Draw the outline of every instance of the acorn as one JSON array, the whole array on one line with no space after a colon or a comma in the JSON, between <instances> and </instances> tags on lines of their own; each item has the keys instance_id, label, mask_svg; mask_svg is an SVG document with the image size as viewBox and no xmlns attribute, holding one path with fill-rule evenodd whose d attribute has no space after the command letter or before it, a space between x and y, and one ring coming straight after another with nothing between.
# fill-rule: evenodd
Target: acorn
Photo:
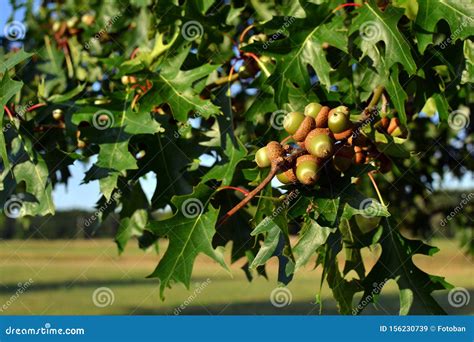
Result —
<instances>
[{"instance_id":1,"label":"acorn","mask_svg":"<svg viewBox=\"0 0 474 342\"><path fill-rule=\"evenodd\" d=\"M390 119L387 117L382 117L375 125L376 127L380 127L383 131L387 131L388 127L390 123Z\"/></svg>"},{"instance_id":2,"label":"acorn","mask_svg":"<svg viewBox=\"0 0 474 342\"><path fill-rule=\"evenodd\" d=\"M63 119L63 110L61 109L54 109L52 113L52 115L55 120L59 121Z\"/></svg>"},{"instance_id":3,"label":"acorn","mask_svg":"<svg viewBox=\"0 0 474 342\"><path fill-rule=\"evenodd\" d=\"M270 141L266 146L268 157L272 165L273 164L278 163L279 159L283 157L284 155L284 150L280 143L276 141Z\"/></svg>"},{"instance_id":4,"label":"acorn","mask_svg":"<svg viewBox=\"0 0 474 342\"><path fill-rule=\"evenodd\" d=\"M340 133L350 128L352 124L349 117L349 111L347 107L343 106L339 106L331 110L328 115L328 126L330 130L334 133Z\"/></svg>"},{"instance_id":5,"label":"acorn","mask_svg":"<svg viewBox=\"0 0 474 342\"><path fill-rule=\"evenodd\" d=\"M255 162L257 163L258 167L263 168L268 167L272 164L271 163L268 153L266 145L265 147L263 147L258 150L257 151L255 155Z\"/></svg>"},{"instance_id":6,"label":"acorn","mask_svg":"<svg viewBox=\"0 0 474 342\"><path fill-rule=\"evenodd\" d=\"M86 147L87 145L85 141L78 139L77 142L77 148L82 149Z\"/></svg>"},{"instance_id":7,"label":"acorn","mask_svg":"<svg viewBox=\"0 0 474 342\"><path fill-rule=\"evenodd\" d=\"M401 125L398 118L392 118L389 125L387 129L387 133L394 137L398 137L405 138L407 135L407 130L405 126Z\"/></svg>"},{"instance_id":8,"label":"acorn","mask_svg":"<svg viewBox=\"0 0 474 342\"><path fill-rule=\"evenodd\" d=\"M297 182L297 178L293 169L291 168L286 171L281 173L280 173L276 176L279 181L284 184L288 184Z\"/></svg>"},{"instance_id":9,"label":"acorn","mask_svg":"<svg viewBox=\"0 0 474 342\"><path fill-rule=\"evenodd\" d=\"M400 122L398 118L392 118L390 121L389 126L387 128L387 133L390 134L398 127L400 126Z\"/></svg>"},{"instance_id":10,"label":"acorn","mask_svg":"<svg viewBox=\"0 0 474 342\"><path fill-rule=\"evenodd\" d=\"M316 118L316 127L319 128L327 128L328 126L328 120L330 109L328 106L323 106L319 112Z\"/></svg>"},{"instance_id":11,"label":"acorn","mask_svg":"<svg viewBox=\"0 0 474 342\"><path fill-rule=\"evenodd\" d=\"M305 142L305 146L308 152L312 155L319 158L323 159L328 157L332 154L334 149L333 144L333 140L329 135L324 133L324 129L320 129L316 128L309 133L306 137Z\"/></svg>"},{"instance_id":12,"label":"acorn","mask_svg":"<svg viewBox=\"0 0 474 342\"><path fill-rule=\"evenodd\" d=\"M315 120L311 117L305 117L299 127L293 135L293 139L298 142L303 141L304 141L309 132L315 128L316 124L315 125Z\"/></svg>"},{"instance_id":13,"label":"acorn","mask_svg":"<svg viewBox=\"0 0 474 342\"><path fill-rule=\"evenodd\" d=\"M291 135L293 135L298 129L305 118L305 117L302 113L298 112L289 112L285 117L283 123L283 128Z\"/></svg>"},{"instance_id":14,"label":"acorn","mask_svg":"<svg viewBox=\"0 0 474 342\"><path fill-rule=\"evenodd\" d=\"M353 130L352 124L350 124L350 127L346 130L342 132L338 133L334 133L333 135L335 139L336 140L338 141L347 139L352 136Z\"/></svg>"},{"instance_id":15,"label":"acorn","mask_svg":"<svg viewBox=\"0 0 474 342\"><path fill-rule=\"evenodd\" d=\"M296 163L296 176L299 182L305 185L312 185L317 181L318 177L318 168L317 157L310 155L304 155L297 158Z\"/></svg>"},{"instance_id":16,"label":"acorn","mask_svg":"<svg viewBox=\"0 0 474 342\"><path fill-rule=\"evenodd\" d=\"M309 116L315 119L317 119L316 118L322 107L322 105L318 103L314 102L312 102L307 105L304 110L304 114L305 116Z\"/></svg>"},{"instance_id":17,"label":"acorn","mask_svg":"<svg viewBox=\"0 0 474 342\"><path fill-rule=\"evenodd\" d=\"M87 26L91 26L94 22L95 20L95 16L91 14L84 14L83 16L82 14L81 21L82 23Z\"/></svg>"},{"instance_id":18,"label":"acorn","mask_svg":"<svg viewBox=\"0 0 474 342\"><path fill-rule=\"evenodd\" d=\"M135 76L133 76L125 75L121 77L121 81L123 85L133 84L137 83L137 80Z\"/></svg>"},{"instance_id":19,"label":"acorn","mask_svg":"<svg viewBox=\"0 0 474 342\"><path fill-rule=\"evenodd\" d=\"M354 163L357 164L363 164L365 161L365 155L361 147L357 146L354 146L354 153L355 151L354 159Z\"/></svg>"}]
</instances>

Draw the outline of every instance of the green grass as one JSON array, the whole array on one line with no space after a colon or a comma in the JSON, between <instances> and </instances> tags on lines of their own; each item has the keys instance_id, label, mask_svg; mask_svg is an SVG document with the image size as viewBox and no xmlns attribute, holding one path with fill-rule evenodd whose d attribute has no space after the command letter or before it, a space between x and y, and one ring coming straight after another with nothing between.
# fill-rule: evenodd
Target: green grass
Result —
<instances>
[{"instance_id":1,"label":"green grass","mask_svg":"<svg viewBox=\"0 0 474 342\"><path fill-rule=\"evenodd\" d=\"M270 294L276 286L276 263L273 259L268 268L269 280L260 277L249 283L240 268L242 263L232 265L230 274L205 257L199 257L194 268L192 285L189 291L179 283L165 292L166 300L162 302L159 297L159 282L155 279L146 279L158 262L159 256L152 252L145 253L132 244L128 246L126 252L119 257L115 245L111 240L37 241L0 241L0 310L3 304L9 304L0 314L40 314L44 315L67 314L120 314L124 315L151 314L173 314L175 308L189 301L180 314L318 314L320 306L313 304L320 284L321 269L312 270L312 262L306 269L299 272L289 287L292 294L292 303L284 308L276 308L270 304ZM455 241L442 240L433 242L442 250L432 258L420 256L415 258L415 262L423 269L433 274L445 276L451 284L469 289L472 297L474 288L472 260L460 253ZM396 283L390 282L384 287L377 307L370 305L365 313L375 314L398 313L398 296ZM114 303L103 308L95 306L91 298L98 287L108 287L114 292ZM331 298L331 293L325 284L322 291L322 314L337 314L336 303ZM452 308L448 303L446 291L437 294L438 300L449 313L460 314L470 314L474 312L472 305L459 309ZM24 283L31 278L34 282L24 293L7 303L18 289L18 283ZM365 250L368 268L376 261L377 250L373 253ZM208 279L210 283L197 294L196 287Z\"/></svg>"}]
</instances>

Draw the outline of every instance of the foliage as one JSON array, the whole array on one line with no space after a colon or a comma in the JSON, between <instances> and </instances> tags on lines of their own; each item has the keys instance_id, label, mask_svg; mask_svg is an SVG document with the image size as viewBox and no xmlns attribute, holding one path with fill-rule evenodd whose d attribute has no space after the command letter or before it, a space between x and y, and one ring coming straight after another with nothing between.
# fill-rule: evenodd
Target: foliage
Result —
<instances>
[{"instance_id":1,"label":"foliage","mask_svg":"<svg viewBox=\"0 0 474 342\"><path fill-rule=\"evenodd\" d=\"M408 314L420 302L426 313L442 313L430 292L450 286L442 278L427 274L415 266L411 258L416 254L432 255L436 250L419 241L407 239L396 228L401 224L419 226L420 217L413 218L414 197L424 200L431 192L434 175L449 172L459 177L473 168L473 133L466 109L472 102L473 8L452 0L397 0L389 4L370 2L342 8L343 1L277 1L273 2L142 0L115 1L52 1L35 12L32 0L13 7L26 9L24 40L3 40L0 92L0 157L0 201L6 205L15 197L21 200L21 216L49 215L55 212L51 194L54 187L68 180L73 162L93 163L83 182L99 181L102 195L97 204L97 225L115 212L120 222L116 239L121 252L132 237L138 237L140 246L147 249L166 237L170 242L152 276L160 280L162 297L166 287L180 281L189 287L195 255L202 252L223 265L222 248L232 242L232 263L243 258L247 260L245 271L250 279L255 273L264 274L266 260L276 255L280 264L279 281L286 284L315 255L342 313L353 313L354 294L364 292L361 302L373 297L374 285L393 278L400 287L400 314ZM370 119L361 130L391 161L391 172L375 176L383 196L390 205L374 211L362 205L375 194L367 177L352 181L379 165L360 166L341 176L326 168L317 188L298 187L298 196L291 202L281 198L291 193L268 186L243 209L225 221L220 219L243 197L227 186L254 187L267 175L252 163L256 150L270 140L282 140L286 135L278 125L278 116L286 111L302 111L308 102L318 102L333 107L343 104L350 107L353 120L366 108L374 90L384 88L388 102L378 104L377 113L398 119L412 131L407 140L378 132ZM366 270L359 250L379 244L383 252L372 270ZM377 228L364 234L354 221L357 215L384 217ZM151 201L146 197L139 179L154 174L158 181ZM155 214L169 204L172 208L172 218ZM58 120L50 114L59 108L63 114ZM346 260L341 271L338 260ZM289 234L297 233L296 243Z\"/></svg>"}]
</instances>

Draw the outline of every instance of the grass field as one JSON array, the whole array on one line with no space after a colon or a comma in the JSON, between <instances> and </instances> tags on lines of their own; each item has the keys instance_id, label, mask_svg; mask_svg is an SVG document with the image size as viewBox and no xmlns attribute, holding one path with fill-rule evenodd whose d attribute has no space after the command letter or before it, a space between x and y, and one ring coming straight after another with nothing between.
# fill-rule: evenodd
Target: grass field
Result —
<instances>
[{"instance_id":1,"label":"grass field","mask_svg":"<svg viewBox=\"0 0 474 342\"><path fill-rule=\"evenodd\" d=\"M162 302L159 297L159 285L156 279L144 278L152 272L159 258L154 252L145 253L132 244L128 246L126 252L119 257L114 243L109 240L31 241L0 241L0 315L30 314L53 315L60 314L114 314L129 315L174 314L177 307L184 305L179 314L319 314L320 306L314 304L320 281L321 269L312 270L312 265L298 274L289 287L292 297L292 303L282 308L275 308L270 301L270 294L276 287L276 260L269 264L269 280L260 277L249 283L240 269L242 264L231 265L231 275L206 257L199 257L194 268L192 286L188 291L180 283L165 292L166 300ZM415 263L430 273L444 276L453 285L469 289L472 298L474 291L473 261L461 253L455 241L438 240L431 243L441 248L440 252L433 257L416 256ZM370 305L364 314L396 314L398 310L398 292L395 282L389 282L383 289L377 306ZM446 311L452 314L474 314L473 300L466 306L457 309L449 305L446 292L437 292L436 297ZM108 287L113 293L113 304L98 308L93 302L93 292L102 287ZM336 305L328 288L324 285L322 293L322 314L337 314ZM377 252L366 251L369 267L376 259ZM31 279L32 283L22 294L16 295L23 284Z\"/></svg>"}]
</instances>

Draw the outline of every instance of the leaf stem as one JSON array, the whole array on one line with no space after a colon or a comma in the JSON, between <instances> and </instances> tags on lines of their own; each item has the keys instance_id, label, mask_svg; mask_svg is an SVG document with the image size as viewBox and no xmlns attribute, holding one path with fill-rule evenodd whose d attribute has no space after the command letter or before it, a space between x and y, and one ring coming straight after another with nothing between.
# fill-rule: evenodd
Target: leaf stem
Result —
<instances>
[{"instance_id":1,"label":"leaf stem","mask_svg":"<svg viewBox=\"0 0 474 342\"><path fill-rule=\"evenodd\" d=\"M255 26L252 24L248 26L242 31L242 32L239 38L239 42L242 43L245 37L245 35Z\"/></svg>"},{"instance_id":2,"label":"leaf stem","mask_svg":"<svg viewBox=\"0 0 474 342\"><path fill-rule=\"evenodd\" d=\"M8 116L11 122L13 120L13 116L9 108L7 107L9 106L4 105L4 109Z\"/></svg>"},{"instance_id":3,"label":"leaf stem","mask_svg":"<svg viewBox=\"0 0 474 342\"><path fill-rule=\"evenodd\" d=\"M368 110L370 110L377 105L378 102L384 91L384 87L382 86L378 86L374 91L373 96L370 102L366 108Z\"/></svg>"},{"instance_id":4,"label":"leaf stem","mask_svg":"<svg viewBox=\"0 0 474 342\"><path fill-rule=\"evenodd\" d=\"M32 107L27 108L26 112L30 112L36 109L47 105L46 103L39 103L37 104L30 106Z\"/></svg>"},{"instance_id":5,"label":"leaf stem","mask_svg":"<svg viewBox=\"0 0 474 342\"><path fill-rule=\"evenodd\" d=\"M228 186L222 186L218 188L217 191L226 190L226 189L233 190L240 192L246 196L250 195L248 194L250 193L246 190L238 187Z\"/></svg>"},{"instance_id":6,"label":"leaf stem","mask_svg":"<svg viewBox=\"0 0 474 342\"><path fill-rule=\"evenodd\" d=\"M376 182L374 177L373 176L372 172L370 172L367 174L371 181L374 187L381 204L385 207L386 206L384 202L379 189Z\"/></svg>"}]
</instances>

